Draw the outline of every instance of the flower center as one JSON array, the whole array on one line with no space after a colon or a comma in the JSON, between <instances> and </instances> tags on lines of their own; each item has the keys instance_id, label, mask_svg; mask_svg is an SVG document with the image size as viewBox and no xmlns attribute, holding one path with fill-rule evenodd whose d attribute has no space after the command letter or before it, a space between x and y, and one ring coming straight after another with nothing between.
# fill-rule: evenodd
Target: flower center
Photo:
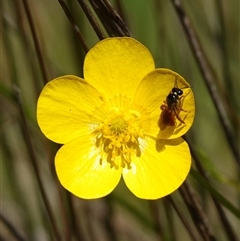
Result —
<instances>
[{"instance_id":1,"label":"flower center","mask_svg":"<svg viewBox=\"0 0 240 241\"><path fill-rule=\"evenodd\" d=\"M130 110L131 111L122 111L117 108L111 110L110 115L106 118L104 122L100 124L94 132L96 135L96 145L101 149L100 154L101 156L100 161L100 165L104 159L105 160L110 163L111 167L118 169L120 167L125 168L123 167L131 168L131 162L133 156L140 156L141 152L139 146L139 138L144 138L144 133L139 127L136 122L140 116L139 112Z\"/></svg>"},{"instance_id":2,"label":"flower center","mask_svg":"<svg viewBox=\"0 0 240 241\"><path fill-rule=\"evenodd\" d=\"M127 126L128 126L126 121L121 117L117 117L114 119L113 120L110 126L110 128L111 132L116 135L119 135L127 130Z\"/></svg>"}]
</instances>

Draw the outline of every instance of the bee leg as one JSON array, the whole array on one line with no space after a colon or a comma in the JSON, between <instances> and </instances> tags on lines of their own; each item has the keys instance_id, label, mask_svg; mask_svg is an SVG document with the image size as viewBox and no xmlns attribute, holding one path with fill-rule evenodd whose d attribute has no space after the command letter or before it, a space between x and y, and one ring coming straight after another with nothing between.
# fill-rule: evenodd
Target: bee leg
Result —
<instances>
[{"instance_id":1,"label":"bee leg","mask_svg":"<svg viewBox=\"0 0 240 241\"><path fill-rule=\"evenodd\" d=\"M173 111L174 109L174 113L176 117L181 123L185 124L185 122L179 117L178 113L174 107ZM188 111L185 110L179 109L186 112Z\"/></svg>"},{"instance_id":2,"label":"bee leg","mask_svg":"<svg viewBox=\"0 0 240 241\"><path fill-rule=\"evenodd\" d=\"M181 108L177 108L178 111L181 112L179 111L187 112L188 112L188 111Z\"/></svg>"}]
</instances>

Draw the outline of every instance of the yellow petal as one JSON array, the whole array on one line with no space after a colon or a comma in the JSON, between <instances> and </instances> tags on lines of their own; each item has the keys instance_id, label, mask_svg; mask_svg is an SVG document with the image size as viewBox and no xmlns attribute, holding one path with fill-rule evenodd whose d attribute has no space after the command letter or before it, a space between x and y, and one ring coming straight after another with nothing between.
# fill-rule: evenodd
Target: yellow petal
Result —
<instances>
[{"instance_id":1,"label":"yellow petal","mask_svg":"<svg viewBox=\"0 0 240 241\"><path fill-rule=\"evenodd\" d=\"M62 76L47 83L40 95L37 105L37 121L43 133L50 139L59 143L66 143L79 136L89 133L92 128L89 121L96 107L97 107L103 103L100 94L90 85L84 80L75 76ZM97 118L96 114L94 118Z\"/></svg>"},{"instance_id":2,"label":"yellow petal","mask_svg":"<svg viewBox=\"0 0 240 241\"><path fill-rule=\"evenodd\" d=\"M99 149L96 148L94 141L95 141L90 135L86 135L78 138L64 145L57 153L55 159L55 164L58 177L62 185L69 191L75 195L82 198L89 199L97 198L102 197L108 194L115 188L119 181L121 177L121 169L117 170L113 168L110 168L110 164L104 161L100 165L100 160Z\"/></svg>"},{"instance_id":3,"label":"yellow petal","mask_svg":"<svg viewBox=\"0 0 240 241\"><path fill-rule=\"evenodd\" d=\"M175 72L168 69L156 69L149 73L141 82L134 98L134 101L138 107L136 108L140 108L144 117L144 109L147 113L151 113L150 119L152 120L150 125L148 117L146 120L146 134L156 137L165 139L169 138L170 139L176 138L183 135L188 131L192 124L194 119L195 113L195 105L193 93L191 88L184 78ZM170 93L175 84L177 84L177 87L183 90L182 109L179 114L179 118L185 122L185 124L181 123L177 118L175 118L176 126L167 126L162 124L161 115L162 111L160 108L164 103L168 94Z\"/></svg>"},{"instance_id":4,"label":"yellow petal","mask_svg":"<svg viewBox=\"0 0 240 241\"><path fill-rule=\"evenodd\" d=\"M134 39L126 37L119 38L108 38L103 40L98 43L87 53L84 64L84 79L94 86L98 91L108 99L120 94L124 96L133 97L137 87L141 80L146 74L154 69L154 62L151 54L147 48Z\"/></svg>"},{"instance_id":5,"label":"yellow petal","mask_svg":"<svg viewBox=\"0 0 240 241\"><path fill-rule=\"evenodd\" d=\"M128 187L137 197L145 199L155 199L163 197L175 191L183 182L186 178L189 172L191 164L191 158L189 148L186 142L181 138L170 140L164 140L156 142L152 139L148 138L145 143L143 142L141 147L143 151L140 158L134 158L132 163L132 167L130 170L124 169L123 172L123 177L125 182Z\"/></svg>"}]
</instances>

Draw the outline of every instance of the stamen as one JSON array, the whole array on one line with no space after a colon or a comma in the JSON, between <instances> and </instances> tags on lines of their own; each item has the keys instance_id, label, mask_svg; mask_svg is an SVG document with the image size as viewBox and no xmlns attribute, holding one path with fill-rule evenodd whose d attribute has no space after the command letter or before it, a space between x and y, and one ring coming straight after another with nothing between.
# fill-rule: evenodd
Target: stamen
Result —
<instances>
[{"instance_id":1,"label":"stamen","mask_svg":"<svg viewBox=\"0 0 240 241\"><path fill-rule=\"evenodd\" d=\"M132 156L139 156L141 153L139 146L139 138L144 138L144 131L140 130L138 126L137 121L140 115L137 111L121 111L116 108L111 110L111 114L106 118L104 122L99 125L93 133L96 134L96 146L100 148L100 165L105 160L110 163L110 166L117 169L127 167L129 170L131 167Z\"/></svg>"}]
</instances>

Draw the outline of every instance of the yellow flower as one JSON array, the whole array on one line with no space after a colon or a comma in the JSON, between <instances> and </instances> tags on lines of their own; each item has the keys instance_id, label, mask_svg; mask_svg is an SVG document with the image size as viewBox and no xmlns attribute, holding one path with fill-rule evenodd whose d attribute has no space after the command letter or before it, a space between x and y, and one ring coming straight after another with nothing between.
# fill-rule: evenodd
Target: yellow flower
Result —
<instances>
[{"instance_id":1,"label":"yellow flower","mask_svg":"<svg viewBox=\"0 0 240 241\"><path fill-rule=\"evenodd\" d=\"M64 144L57 153L55 159L55 164L58 177L63 186L78 197L89 199L102 197L110 193L116 186L122 176L129 189L138 197L146 199L156 199L168 195L178 188L187 177L191 164L191 158L188 145L180 136L187 132L193 121L195 110L193 94L189 85L179 74L167 69L155 69L153 58L147 48L132 38L124 37L120 38L109 38L99 42L87 53L84 64L84 79L72 75L62 76L51 81L45 86L39 97L37 107L37 119L42 132L51 140L58 143ZM182 90L183 94L179 98L175 117L174 126L162 125L161 114L167 107L166 98L174 86Z\"/></svg>"}]
</instances>

